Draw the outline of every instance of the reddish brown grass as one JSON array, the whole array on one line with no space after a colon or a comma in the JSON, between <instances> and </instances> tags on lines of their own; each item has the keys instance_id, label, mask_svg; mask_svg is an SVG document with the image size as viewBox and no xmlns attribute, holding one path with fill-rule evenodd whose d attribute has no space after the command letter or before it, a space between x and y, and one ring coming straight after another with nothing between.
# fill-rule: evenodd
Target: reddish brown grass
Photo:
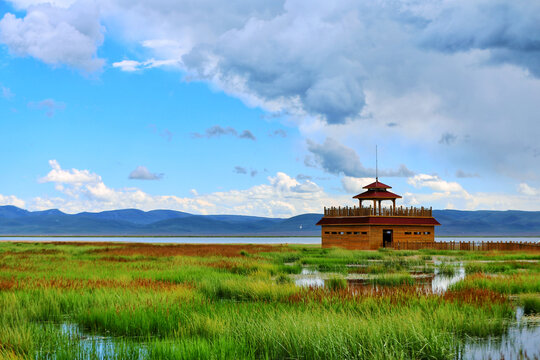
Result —
<instances>
[{"instance_id":1,"label":"reddish brown grass","mask_svg":"<svg viewBox=\"0 0 540 360\"><path fill-rule=\"evenodd\" d=\"M55 278L51 279L36 279L28 280L0 279L0 290L5 290L31 288L33 289L38 288L52 288L66 290L82 290L106 288L114 288L130 290L147 289L157 291L168 291L183 288L193 288L188 284L177 284L164 281L149 279L137 279L124 281L112 279L68 279Z\"/></svg>"},{"instance_id":2,"label":"reddish brown grass","mask_svg":"<svg viewBox=\"0 0 540 360\"><path fill-rule=\"evenodd\" d=\"M467 289L451 291L446 292L442 297L445 301L456 302L471 304L476 305L491 304L500 303L504 303L509 301L508 297L494 291L486 289L482 289L470 288L472 289Z\"/></svg>"},{"instance_id":3,"label":"reddish brown grass","mask_svg":"<svg viewBox=\"0 0 540 360\"><path fill-rule=\"evenodd\" d=\"M406 305L409 301L423 297L431 297L441 301L456 302L478 306L482 305L506 303L510 300L503 295L489 290L481 289L471 289L459 291L451 291L447 292L441 296L432 292L432 290L427 288L417 288L413 286L387 287L381 287L365 286L363 287L349 287L344 289L332 290L324 288L306 288L289 296L286 301L290 303L307 303L311 302L322 303L329 303L349 301L360 302L369 299L383 299L395 305Z\"/></svg>"},{"instance_id":4,"label":"reddish brown grass","mask_svg":"<svg viewBox=\"0 0 540 360\"><path fill-rule=\"evenodd\" d=\"M250 254L256 254L262 252L285 251L289 251L289 247L280 245L276 246L272 245L230 244L182 244L164 245L137 243L116 244L104 243L102 248L89 251L90 253L101 254L106 254L110 256L127 256L138 255L162 257L177 256L198 256L202 257L209 256L238 257L242 256L241 252L244 251ZM88 243L92 246L96 246L96 243Z\"/></svg>"},{"instance_id":5,"label":"reddish brown grass","mask_svg":"<svg viewBox=\"0 0 540 360\"><path fill-rule=\"evenodd\" d=\"M7 251L0 254L3 255L16 255L21 257L26 258L30 255L55 255L63 252L55 249L36 249L34 250L10 251Z\"/></svg>"}]
</instances>

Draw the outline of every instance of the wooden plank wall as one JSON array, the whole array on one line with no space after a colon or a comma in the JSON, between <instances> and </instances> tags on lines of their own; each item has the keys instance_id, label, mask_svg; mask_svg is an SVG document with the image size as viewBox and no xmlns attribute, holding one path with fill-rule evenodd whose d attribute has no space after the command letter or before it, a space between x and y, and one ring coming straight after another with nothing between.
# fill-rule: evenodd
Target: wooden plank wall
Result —
<instances>
[{"instance_id":1,"label":"wooden plank wall","mask_svg":"<svg viewBox=\"0 0 540 360\"><path fill-rule=\"evenodd\" d=\"M453 241L449 242L416 242L398 241L393 243L393 249L406 250L431 249L442 250L453 250L486 251L496 250L499 251L540 251L540 243L522 242L457 242Z\"/></svg>"}]
</instances>

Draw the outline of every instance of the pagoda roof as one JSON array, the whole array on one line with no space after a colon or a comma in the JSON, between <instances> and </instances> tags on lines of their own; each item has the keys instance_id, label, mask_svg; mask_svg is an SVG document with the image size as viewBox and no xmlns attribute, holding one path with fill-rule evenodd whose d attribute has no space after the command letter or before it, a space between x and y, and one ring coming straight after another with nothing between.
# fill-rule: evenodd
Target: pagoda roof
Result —
<instances>
[{"instance_id":1,"label":"pagoda roof","mask_svg":"<svg viewBox=\"0 0 540 360\"><path fill-rule=\"evenodd\" d=\"M353 197L353 198L357 199L368 200L391 199L395 199L402 198L401 196L385 190L381 191L373 190L371 189L364 192Z\"/></svg>"},{"instance_id":2,"label":"pagoda roof","mask_svg":"<svg viewBox=\"0 0 540 360\"><path fill-rule=\"evenodd\" d=\"M365 189L388 189L392 188L392 187L382 183L378 181L378 178L376 181L370 184L363 187Z\"/></svg>"}]
</instances>

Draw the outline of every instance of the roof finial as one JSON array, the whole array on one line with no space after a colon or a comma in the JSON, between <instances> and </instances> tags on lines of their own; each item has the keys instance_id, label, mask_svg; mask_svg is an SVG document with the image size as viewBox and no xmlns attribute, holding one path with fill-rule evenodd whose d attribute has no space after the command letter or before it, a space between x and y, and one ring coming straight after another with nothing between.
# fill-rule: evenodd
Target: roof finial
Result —
<instances>
[{"instance_id":1,"label":"roof finial","mask_svg":"<svg viewBox=\"0 0 540 360\"><path fill-rule=\"evenodd\" d=\"M376 147L376 182L378 182L378 157L377 144Z\"/></svg>"}]
</instances>

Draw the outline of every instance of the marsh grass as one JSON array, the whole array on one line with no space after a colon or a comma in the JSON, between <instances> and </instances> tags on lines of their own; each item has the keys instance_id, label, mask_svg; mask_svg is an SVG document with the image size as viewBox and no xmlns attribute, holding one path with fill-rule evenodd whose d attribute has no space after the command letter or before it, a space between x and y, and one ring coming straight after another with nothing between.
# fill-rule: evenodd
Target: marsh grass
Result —
<instances>
[{"instance_id":1,"label":"marsh grass","mask_svg":"<svg viewBox=\"0 0 540 360\"><path fill-rule=\"evenodd\" d=\"M538 262L530 262L518 261L512 260L514 261L485 262L481 262L473 261L466 264L465 267L466 272L470 274L475 273L495 274L499 273L510 274L515 274L526 270L530 272L540 272L540 267Z\"/></svg>"},{"instance_id":2,"label":"marsh grass","mask_svg":"<svg viewBox=\"0 0 540 360\"><path fill-rule=\"evenodd\" d=\"M441 262L440 264L436 266L436 267L438 274L449 277L454 276L457 270L456 265L445 262Z\"/></svg>"},{"instance_id":3,"label":"marsh grass","mask_svg":"<svg viewBox=\"0 0 540 360\"><path fill-rule=\"evenodd\" d=\"M391 286L414 285L414 280L409 273L391 273L389 274L383 274L375 276L369 279L370 283L375 284L373 285Z\"/></svg>"},{"instance_id":4,"label":"marsh grass","mask_svg":"<svg viewBox=\"0 0 540 360\"><path fill-rule=\"evenodd\" d=\"M528 315L535 314L540 314L540 294L529 294L521 296L520 300L524 310L524 313Z\"/></svg>"},{"instance_id":5,"label":"marsh grass","mask_svg":"<svg viewBox=\"0 0 540 360\"><path fill-rule=\"evenodd\" d=\"M516 275L475 275L455 285L452 290L441 296L415 288L410 272L427 267L433 270L430 254L419 251L351 251L336 249L322 249L312 246L180 246L105 244L66 244L0 243L0 359L76 359L99 358L122 359L142 358L155 359L281 359L286 358L309 359L453 359L459 351L461 340L468 336L489 336L502 334L513 315L512 305L505 294L526 293L537 294L540 288L538 274L534 266L519 267ZM373 286L359 289L348 288L345 278L336 277L320 289L301 288L292 284L290 275L302 272L302 264L317 269L350 271L349 264L373 274ZM61 326L67 322L99 337L85 339L79 335L66 333ZM445 252L438 257L471 260L468 254ZM525 308L537 311L537 298L522 297ZM501 253L481 255L488 259L499 257L508 258ZM506 289L505 281L515 284Z\"/></svg>"},{"instance_id":6,"label":"marsh grass","mask_svg":"<svg viewBox=\"0 0 540 360\"><path fill-rule=\"evenodd\" d=\"M525 274L503 275L494 275L474 274L450 286L450 289L454 290L475 289L486 289L504 294L538 293L540 292L540 277L536 274Z\"/></svg>"},{"instance_id":7,"label":"marsh grass","mask_svg":"<svg viewBox=\"0 0 540 360\"><path fill-rule=\"evenodd\" d=\"M344 278L336 277L332 277L326 280L325 281L325 286L329 289L334 291L343 289L347 288L347 282Z\"/></svg>"}]
</instances>

